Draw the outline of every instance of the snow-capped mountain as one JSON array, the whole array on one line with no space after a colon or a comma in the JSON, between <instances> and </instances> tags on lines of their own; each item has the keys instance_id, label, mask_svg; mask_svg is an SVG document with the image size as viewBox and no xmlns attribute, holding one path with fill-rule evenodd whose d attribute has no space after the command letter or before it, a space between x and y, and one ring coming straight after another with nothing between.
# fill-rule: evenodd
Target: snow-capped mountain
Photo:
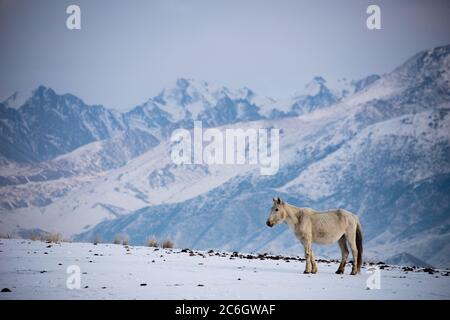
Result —
<instances>
[{"instance_id":1,"label":"snow-capped mountain","mask_svg":"<svg viewBox=\"0 0 450 320\"><path fill-rule=\"evenodd\" d=\"M352 81L345 78L329 81L320 76L315 77L300 91L291 98L283 101L272 101L261 104L261 114L270 119L282 117L296 116L308 113L315 110L328 107L345 99L346 97L351 96L371 85L381 77L377 75L371 75L360 80Z\"/></svg>"},{"instance_id":2,"label":"snow-capped mountain","mask_svg":"<svg viewBox=\"0 0 450 320\"><path fill-rule=\"evenodd\" d=\"M117 115L102 106L88 106L80 99L70 94L58 95L51 89L40 85L25 102L21 107L8 108L10 99L0 105L1 152L4 157L19 162L36 162L48 160L60 155L71 151L88 143L109 138L124 128L124 124Z\"/></svg>"},{"instance_id":3,"label":"snow-capped mountain","mask_svg":"<svg viewBox=\"0 0 450 320\"><path fill-rule=\"evenodd\" d=\"M180 246L204 249L215 248L246 251L299 252L300 246L287 228L267 229L264 224L272 197L278 194L294 205L325 209L341 206L361 216L365 234L367 256L385 259L404 253L435 266L449 266L450 208L448 197L450 182L450 45L419 53L391 72L382 76L373 75L357 81L340 80L333 84L318 76L293 98L281 101L257 95L248 88L233 90L190 79L180 79L155 97L125 113L119 114L102 107L88 107L72 96L70 105L67 95L44 98L44 107L36 107L39 94L18 108L10 108L4 103L0 107L2 159L7 159L0 169L2 201L0 232L17 232L37 228L44 230L61 232L78 240L91 240L97 233L103 240L112 240L116 234L128 234L132 243L142 244L152 234L160 238L170 237ZM204 125L219 128L280 128L280 169L275 176L260 176L258 167L247 165L240 166L174 165L170 158L170 134L175 128L192 126L193 120L203 120ZM57 114L60 121L77 112L84 116L72 121L82 132L68 141L51 140L58 148L32 147L37 140L44 146L51 143L43 138L26 142L27 148L14 149L19 138L25 140L23 132L38 132L38 119L52 123L56 120L48 115ZM47 137L59 134L59 129L46 125ZM36 163L40 150L47 150L45 161ZM330 248L320 250L322 255L334 254ZM15 161L24 159L29 163L18 165ZM100 119L91 116L96 109ZM74 126L69 126L68 131L75 132ZM76 104L75 111L66 109ZM49 106L58 106L55 113Z\"/></svg>"},{"instance_id":4,"label":"snow-capped mountain","mask_svg":"<svg viewBox=\"0 0 450 320\"><path fill-rule=\"evenodd\" d=\"M121 135L135 135L151 140L160 140L166 138L175 128L192 126L193 120L202 120L204 126L212 127L240 122L299 115L319 108L326 107L338 101L351 92L356 92L356 84L346 83L345 89L331 91L322 77L316 77L307 87L306 92L280 104L273 99L255 94L251 89L245 87L237 90L233 90L202 81L180 78L170 87L161 91L158 95L124 113L111 110L99 105L86 105L82 100L71 94L58 94L50 88L41 85L30 93L21 94L17 92L0 104L0 130L1 136L0 163L14 162L25 163L35 163L53 159L90 143L116 138ZM154 143L149 146L144 144L140 150L134 149L131 153L138 155L148 150ZM373 82L360 80L367 86Z\"/></svg>"}]
</instances>

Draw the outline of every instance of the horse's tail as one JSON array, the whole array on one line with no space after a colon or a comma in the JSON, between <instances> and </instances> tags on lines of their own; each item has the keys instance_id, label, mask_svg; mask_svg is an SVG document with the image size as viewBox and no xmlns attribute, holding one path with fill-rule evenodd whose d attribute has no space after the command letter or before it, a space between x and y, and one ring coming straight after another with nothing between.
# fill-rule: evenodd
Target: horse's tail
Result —
<instances>
[{"instance_id":1,"label":"horse's tail","mask_svg":"<svg viewBox=\"0 0 450 320\"><path fill-rule=\"evenodd\" d=\"M357 254L357 272L359 273L363 262L362 258L363 250L363 246L362 242L363 242L362 228L358 218L356 218L357 220L356 238Z\"/></svg>"}]
</instances>

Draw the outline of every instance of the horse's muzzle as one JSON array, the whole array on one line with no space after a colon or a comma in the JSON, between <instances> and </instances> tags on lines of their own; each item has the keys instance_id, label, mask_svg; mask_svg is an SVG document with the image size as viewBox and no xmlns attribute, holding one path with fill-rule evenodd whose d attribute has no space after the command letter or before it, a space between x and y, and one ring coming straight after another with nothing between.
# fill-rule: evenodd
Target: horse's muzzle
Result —
<instances>
[{"instance_id":1,"label":"horse's muzzle","mask_svg":"<svg viewBox=\"0 0 450 320\"><path fill-rule=\"evenodd\" d=\"M266 225L270 227L271 227L274 225L268 220L267 219Z\"/></svg>"}]
</instances>

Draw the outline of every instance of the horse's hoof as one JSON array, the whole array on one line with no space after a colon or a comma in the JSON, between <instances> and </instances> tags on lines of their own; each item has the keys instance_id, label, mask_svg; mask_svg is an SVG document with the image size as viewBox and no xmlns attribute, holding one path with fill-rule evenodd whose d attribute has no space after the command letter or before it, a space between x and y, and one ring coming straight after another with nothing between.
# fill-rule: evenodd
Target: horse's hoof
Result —
<instances>
[{"instance_id":1,"label":"horse's hoof","mask_svg":"<svg viewBox=\"0 0 450 320\"><path fill-rule=\"evenodd\" d=\"M343 270L338 270L334 273L339 274L343 274L344 273Z\"/></svg>"},{"instance_id":2,"label":"horse's hoof","mask_svg":"<svg viewBox=\"0 0 450 320\"><path fill-rule=\"evenodd\" d=\"M355 271L353 271L349 274L352 275L356 275L358 273Z\"/></svg>"},{"instance_id":3,"label":"horse's hoof","mask_svg":"<svg viewBox=\"0 0 450 320\"><path fill-rule=\"evenodd\" d=\"M317 272L317 270L311 272L312 274L316 274Z\"/></svg>"},{"instance_id":4,"label":"horse's hoof","mask_svg":"<svg viewBox=\"0 0 450 320\"><path fill-rule=\"evenodd\" d=\"M310 274L311 272L305 270L303 273L306 274Z\"/></svg>"}]
</instances>

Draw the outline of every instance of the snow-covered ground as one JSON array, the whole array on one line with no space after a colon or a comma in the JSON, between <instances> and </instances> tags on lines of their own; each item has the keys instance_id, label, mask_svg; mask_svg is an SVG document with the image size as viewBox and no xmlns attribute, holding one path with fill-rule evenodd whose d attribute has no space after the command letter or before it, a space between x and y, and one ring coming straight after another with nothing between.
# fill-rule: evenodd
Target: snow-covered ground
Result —
<instances>
[{"instance_id":1,"label":"snow-covered ground","mask_svg":"<svg viewBox=\"0 0 450 320\"><path fill-rule=\"evenodd\" d=\"M304 262L297 257L263 256L206 251L195 251L176 249L160 249L109 244L73 243L51 244L38 241L7 239L0 242L0 290L7 288L12 292L0 292L0 299L450 299L450 279L448 271L431 270L428 272L418 269L408 271L404 268L392 266L382 266L380 289L367 290L366 281L370 275L363 269L360 275L349 276L350 266L346 267L346 275L336 275L337 263L332 261L319 261L319 272L315 274L303 274ZM66 269L72 265L80 266L81 289L68 289L66 283L69 276Z\"/></svg>"}]
</instances>

